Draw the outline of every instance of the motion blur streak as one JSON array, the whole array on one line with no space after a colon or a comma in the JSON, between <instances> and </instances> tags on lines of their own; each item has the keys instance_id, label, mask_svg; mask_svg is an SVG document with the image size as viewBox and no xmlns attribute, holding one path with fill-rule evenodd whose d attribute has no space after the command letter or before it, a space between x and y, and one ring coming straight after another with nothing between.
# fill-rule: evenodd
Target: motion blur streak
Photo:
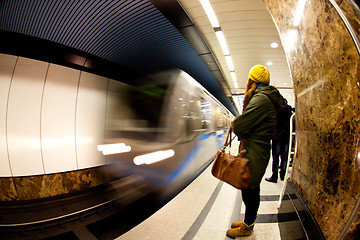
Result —
<instances>
[{"instance_id":1,"label":"motion blur streak","mask_svg":"<svg viewBox=\"0 0 360 240\"><path fill-rule=\"evenodd\" d=\"M97 146L97 150L102 152L103 155L117 154L118 153L129 152L131 151L131 147L129 146L127 146L123 143L118 143L116 144L109 144L99 145Z\"/></svg>"},{"instance_id":2,"label":"motion blur streak","mask_svg":"<svg viewBox=\"0 0 360 240\"><path fill-rule=\"evenodd\" d=\"M170 149L171 150L159 151L155 152L138 156L134 158L134 163L137 165L146 164L150 164L166 159L171 157L175 155L175 154L174 150Z\"/></svg>"}]
</instances>

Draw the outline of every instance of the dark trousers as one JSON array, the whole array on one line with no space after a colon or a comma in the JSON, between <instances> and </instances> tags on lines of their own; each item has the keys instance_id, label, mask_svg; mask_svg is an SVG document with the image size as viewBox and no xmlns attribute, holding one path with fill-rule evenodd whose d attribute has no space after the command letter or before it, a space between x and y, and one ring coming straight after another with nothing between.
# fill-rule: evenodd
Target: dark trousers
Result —
<instances>
[{"instance_id":1,"label":"dark trousers","mask_svg":"<svg viewBox=\"0 0 360 240\"><path fill-rule=\"evenodd\" d=\"M242 194L242 199L245 205L245 217L244 222L249 226L253 224L255 222L260 203L260 188L255 188L257 189L247 189L241 190Z\"/></svg>"},{"instance_id":2,"label":"dark trousers","mask_svg":"<svg viewBox=\"0 0 360 240\"><path fill-rule=\"evenodd\" d=\"M284 140L272 140L272 155L273 159L272 166L272 178L274 179L278 179L279 165L279 157L281 158L280 169L280 178L282 179L285 177L287 161L288 159L289 142L287 138Z\"/></svg>"}]
</instances>

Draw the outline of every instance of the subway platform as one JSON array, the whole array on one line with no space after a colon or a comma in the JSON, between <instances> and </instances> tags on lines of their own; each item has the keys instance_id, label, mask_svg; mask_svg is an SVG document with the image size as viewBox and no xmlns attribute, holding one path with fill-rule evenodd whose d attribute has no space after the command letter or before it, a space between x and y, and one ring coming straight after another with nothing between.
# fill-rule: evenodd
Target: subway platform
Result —
<instances>
[{"instance_id":1,"label":"subway platform","mask_svg":"<svg viewBox=\"0 0 360 240\"><path fill-rule=\"evenodd\" d=\"M226 236L226 232L230 227L231 223L235 221L243 220L245 209L240 191L212 176L211 171L211 163L193 182L173 199L150 217L126 233L115 239L122 240L145 239L170 240L188 240L192 239L205 240L233 239ZM261 201L257 219L254 229L251 235L247 237L240 237L235 239L265 239L270 240L287 239L291 240L296 239L309 239L303 225L303 223L295 206L301 204L287 195L282 200L279 206L279 201L285 181L279 181L276 183L269 183L263 179L261 186ZM270 159L264 178L271 176L271 168L272 160ZM234 143L231 152L233 154L238 145ZM287 175L289 177L290 167Z\"/></svg>"}]
</instances>

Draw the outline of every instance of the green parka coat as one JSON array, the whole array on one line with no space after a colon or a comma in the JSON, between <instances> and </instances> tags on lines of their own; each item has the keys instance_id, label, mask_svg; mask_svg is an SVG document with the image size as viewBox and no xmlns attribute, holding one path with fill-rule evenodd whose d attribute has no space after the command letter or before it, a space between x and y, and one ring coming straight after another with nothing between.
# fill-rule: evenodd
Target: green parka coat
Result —
<instances>
[{"instance_id":1,"label":"green parka coat","mask_svg":"<svg viewBox=\"0 0 360 240\"><path fill-rule=\"evenodd\" d=\"M246 154L246 158L248 158L250 162L251 182L249 189L259 188L261 180L262 180L270 158L271 143L270 142L275 132L276 120L276 112L281 106L283 97L275 87L271 86L266 86L256 89L252 98L242 114L236 117L233 123L233 132L241 139L247 139L245 144Z\"/></svg>"}]
</instances>

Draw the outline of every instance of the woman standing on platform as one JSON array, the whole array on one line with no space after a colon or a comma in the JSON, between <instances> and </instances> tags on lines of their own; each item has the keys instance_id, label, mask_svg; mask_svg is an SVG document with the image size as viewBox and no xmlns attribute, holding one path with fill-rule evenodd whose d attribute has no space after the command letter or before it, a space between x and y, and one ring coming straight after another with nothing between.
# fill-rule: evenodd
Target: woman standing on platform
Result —
<instances>
[{"instance_id":1,"label":"woman standing on platform","mask_svg":"<svg viewBox=\"0 0 360 240\"><path fill-rule=\"evenodd\" d=\"M242 198L245 205L245 217L244 221L235 222L231 224L232 229L227 230L227 236L231 237L246 236L250 235L253 229L257 215L257 213L260 203L260 183L263 177L269 161L270 155L271 145L270 141L275 131L277 110L280 108L283 98L277 89L273 86L269 86L270 82L270 73L263 65L256 65L249 71L249 78L243 104L243 113L234 120L232 124L233 131L238 137L244 141L246 150L245 157L249 159L250 163L250 169L252 182L249 188L242 191Z\"/></svg>"}]
</instances>

